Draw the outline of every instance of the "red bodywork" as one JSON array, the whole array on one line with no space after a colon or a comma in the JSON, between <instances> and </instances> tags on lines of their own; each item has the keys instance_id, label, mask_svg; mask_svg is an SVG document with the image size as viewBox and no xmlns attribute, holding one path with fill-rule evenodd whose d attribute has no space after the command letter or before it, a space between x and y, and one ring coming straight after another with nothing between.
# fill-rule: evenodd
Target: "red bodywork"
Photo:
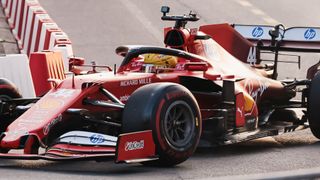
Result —
<instances>
[{"instance_id":1,"label":"red bodywork","mask_svg":"<svg viewBox=\"0 0 320 180\"><path fill-rule=\"evenodd\" d=\"M180 30L185 40L183 47L178 47L182 50L153 47L127 47L127 56L117 72L105 72L69 77L52 89L28 110L9 125L0 142L0 147L4 149L24 149L26 154L33 153L32 149L36 144L49 149L46 154L37 156L39 158L56 156L72 158L110 156L115 155L116 146L106 147L93 146L89 149L85 146L63 145L59 144L50 147L47 140L56 135L50 131L56 126L71 121L68 117L68 111L74 109L84 109L96 114L107 112L120 111L118 108L99 107L83 102L98 99L104 102L111 101L101 93L99 89L103 88L107 90L124 104L133 92L140 87L151 83L162 82L172 82L182 84L187 83L181 79L186 78L192 83L191 79L208 81L225 90L224 83L231 82L234 88L231 92L235 99L235 129L246 129L249 123L251 130L257 128L259 113L259 104L263 102L280 102L287 101L292 97L292 93L287 90L281 82L268 78L265 72L253 68L246 63L247 56L253 44L244 38L230 26L226 24L218 25L202 26L199 30L195 29L191 31ZM118 142L118 161L148 158L156 155L150 132L141 136L140 131L131 136L119 135L123 141ZM134 50L143 53L157 53L177 56L179 60L175 68L160 69L155 72L145 72L141 70L144 64L135 57L129 58ZM199 104L203 122L215 115L206 109L217 108L224 99L211 96L191 89ZM144 147L135 149L136 153L132 154L126 154L126 141L147 142ZM197 36L211 35L213 39L197 39ZM11 157L17 157L9 154L4 154L0 156ZM30 155L23 155L27 158L36 156ZM88 155L88 152L95 152L95 154ZM165 32L173 30L169 28ZM222 36L221 32L226 32Z\"/></svg>"}]
</instances>

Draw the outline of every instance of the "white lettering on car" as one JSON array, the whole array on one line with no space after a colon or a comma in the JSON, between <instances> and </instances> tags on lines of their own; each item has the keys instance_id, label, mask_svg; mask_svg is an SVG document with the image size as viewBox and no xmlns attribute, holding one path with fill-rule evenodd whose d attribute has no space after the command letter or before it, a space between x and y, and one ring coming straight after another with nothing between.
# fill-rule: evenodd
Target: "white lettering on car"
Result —
<instances>
[{"instance_id":1,"label":"white lettering on car","mask_svg":"<svg viewBox=\"0 0 320 180\"><path fill-rule=\"evenodd\" d=\"M71 97L74 93L76 91L73 89L58 89L57 91L50 93L50 96L52 96L56 98L62 97L65 98Z\"/></svg>"},{"instance_id":2,"label":"white lettering on car","mask_svg":"<svg viewBox=\"0 0 320 180\"><path fill-rule=\"evenodd\" d=\"M44 135L47 135L53 126L54 126L61 121L62 121L62 115L60 114L59 116L51 121L46 125L44 126L43 131Z\"/></svg>"},{"instance_id":3,"label":"white lettering on car","mask_svg":"<svg viewBox=\"0 0 320 180\"><path fill-rule=\"evenodd\" d=\"M125 145L125 151L130 151L134 150L143 149L144 147L144 140L139 140L141 141L126 142Z\"/></svg>"},{"instance_id":4,"label":"white lettering on car","mask_svg":"<svg viewBox=\"0 0 320 180\"><path fill-rule=\"evenodd\" d=\"M126 95L120 96L120 99L119 100L123 102L127 101L129 99L130 95L124 94Z\"/></svg>"},{"instance_id":5,"label":"white lettering on car","mask_svg":"<svg viewBox=\"0 0 320 180\"><path fill-rule=\"evenodd\" d=\"M151 82L151 78L142 78L144 79L139 79L127 80L121 81L120 84L121 87L132 86L139 85L150 84Z\"/></svg>"},{"instance_id":6,"label":"white lettering on car","mask_svg":"<svg viewBox=\"0 0 320 180\"><path fill-rule=\"evenodd\" d=\"M261 97L270 85L271 84L267 81L266 81L259 79L247 79L244 86L247 90L251 97L256 101ZM254 81L258 81L259 86L255 89L254 86Z\"/></svg>"},{"instance_id":7,"label":"white lettering on car","mask_svg":"<svg viewBox=\"0 0 320 180\"><path fill-rule=\"evenodd\" d=\"M250 47L249 54L248 52L247 62L251 65L255 65L257 60L256 57L256 47Z\"/></svg>"}]
</instances>

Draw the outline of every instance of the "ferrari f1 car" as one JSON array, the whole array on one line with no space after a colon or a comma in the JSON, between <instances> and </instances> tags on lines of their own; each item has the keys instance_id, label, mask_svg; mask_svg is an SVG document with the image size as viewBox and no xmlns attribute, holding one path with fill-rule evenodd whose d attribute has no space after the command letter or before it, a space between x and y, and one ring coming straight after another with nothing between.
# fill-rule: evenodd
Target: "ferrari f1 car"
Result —
<instances>
[{"instance_id":1,"label":"ferrari f1 car","mask_svg":"<svg viewBox=\"0 0 320 180\"><path fill-rule=\"evenodd\" d=\"M121 46L116 49L116 53L124 57L121 66L113 69L102 66L107 72L99 72L94 64L90 66L91 71L82 71L85 66L80 59L74 58L70 59L70 70L74 75L63 80L50 80L54 87L42 97L35 99L22 98L17 90L9 81L2 79L0 83L0 101L1 135L0 142L1 158L61 160L93 159L99 161L113 159L117 162L141 162L148 165L176 165L188 159L199 145L211 146L235 143L307 128L310 126L312 133L320 139L320 75L318 71L319 63L310 67L304 80L281 81L277 80L277 65L280 61L278 57L280 51L303 52L320 52L320 28L297 27L285 29L282 25L270 26L215 24L190 29L185 27L188 21L196 21L200 19L193 13L180 16L168 16L169 7L162 7L162 20L175 21L175 27L165 28L165 48L144 46ZM273 53L273 64L264 64L261 55L266 52ZM22 149L24 153L16 154L9 150ZM296 113L296 109L302 110L303 114Z\"/></svg>"}]
</instances>

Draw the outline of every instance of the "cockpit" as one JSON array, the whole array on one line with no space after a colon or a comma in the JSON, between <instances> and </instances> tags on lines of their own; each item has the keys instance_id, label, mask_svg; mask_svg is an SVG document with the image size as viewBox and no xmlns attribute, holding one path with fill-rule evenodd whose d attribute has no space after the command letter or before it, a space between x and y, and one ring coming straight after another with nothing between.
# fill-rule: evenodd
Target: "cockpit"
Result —
<instances>
[{"instance_id":1,"label":"cockpit","mask_svg":"<svg viewBox=\"0 0 320 180\"><path fill-rule=\"evenodd\" d=\"M124 72L122 71L131 72L154 73L158 73L189 70L191 63L194 67L196 65L200 67L201 66L200 70L204 70L204 66L207 70L208 63L199 56L190 54L186 52L174 49L155 47L140 47L131 49L127 49L127 52L124 52L123 50L123 46L116 49L117 54L124 56L124 60L118 70L118 72ZM119 48L121 47L122 51L120 52Z\"/></svg>"}]
</instances>

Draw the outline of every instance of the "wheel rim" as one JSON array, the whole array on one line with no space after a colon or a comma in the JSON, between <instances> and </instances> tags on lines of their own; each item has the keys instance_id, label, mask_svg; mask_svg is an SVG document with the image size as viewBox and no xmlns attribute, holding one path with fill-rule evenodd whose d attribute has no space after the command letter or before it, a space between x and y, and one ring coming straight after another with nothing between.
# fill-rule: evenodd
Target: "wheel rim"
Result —
<instances>
[{"instance_id":1,"label":"wheel rim","mask_svg":"<svg viewBox=\"0 0 320 180\"><path fill-rule=\"evenodd\" d=\"M165 137L171 147L175 149L184 148L191 140L193 135L194 129L194 122L195 122L193 113L191 108L186 102L182 101L176 101L170 105L166 111L165 117L163 122L164 132Z\"/></svg>"}]
</instances>

